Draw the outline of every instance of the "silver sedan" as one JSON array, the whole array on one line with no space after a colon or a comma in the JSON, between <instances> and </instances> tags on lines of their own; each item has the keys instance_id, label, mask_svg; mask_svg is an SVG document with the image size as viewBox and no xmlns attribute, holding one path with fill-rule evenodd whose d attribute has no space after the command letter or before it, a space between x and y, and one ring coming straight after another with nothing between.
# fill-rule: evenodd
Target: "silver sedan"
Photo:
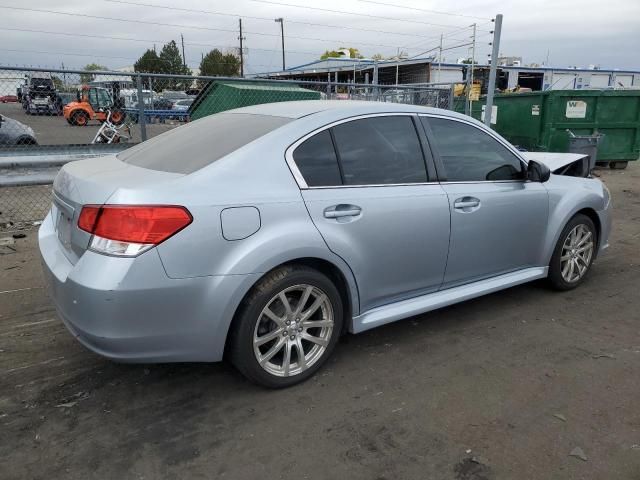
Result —
<instances>
[{"instance_id":1,"label":"silver sedan","mask_svg":"<svg viewBox=\"0 0 640 480\"><path fill-rule=\"evenodd\" d=\"M306 101L260 105L213 115L175 129L113 156L67 164L55 179L53 206L38 234L45 273L61 319L82 344L107 358L129 362L220 361L226 356L249 379L269 387L286 387L314 375L331 354L341 333L354 333L543 277L559 291L574 288L584 280L596 256L607 248L611 222L609 191L589 173L589 158L570 154L522 154L500 136L473 119L449 111L389 103Z\"/></svg>"}]
</instances>

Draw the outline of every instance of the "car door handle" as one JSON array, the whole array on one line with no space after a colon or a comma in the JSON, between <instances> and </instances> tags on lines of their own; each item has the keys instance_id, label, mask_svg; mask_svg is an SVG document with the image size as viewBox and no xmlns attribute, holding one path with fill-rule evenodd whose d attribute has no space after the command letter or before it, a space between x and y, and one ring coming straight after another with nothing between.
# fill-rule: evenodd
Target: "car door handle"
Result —
<instances>
[{"instance_id":1,"label":"car door handle","mask_svg":"<svg viewBox=\"0 0 640 480\"><path fill-rule=\"evenodd\" d=\"M464 197L459 199L455 200L454 204L454 208L457 209L461 209L478 207L480 204L480 200L476 198L472 197Z\"/></svg>"},{"instance_id":2,"label":"car door handle","mask_svg":"<svg viewBox=\"0 0 640 480\"><path fill-rule=\"evenodd\" d=\"M352 217L360 215L362 210L359 206L353 205L340 204L335 206L327 207L323 213L324 217L332 219L346 217Z\"/></svg>"}]
</instances>

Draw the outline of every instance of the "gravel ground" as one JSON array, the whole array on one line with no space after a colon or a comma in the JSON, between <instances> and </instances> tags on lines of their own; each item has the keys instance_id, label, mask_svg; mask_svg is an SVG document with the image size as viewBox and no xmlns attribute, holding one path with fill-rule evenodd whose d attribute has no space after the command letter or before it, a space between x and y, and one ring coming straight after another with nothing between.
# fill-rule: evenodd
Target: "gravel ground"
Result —
<instances>
[{"instance_id":1,"label":"gravel ground","mask_svg":"<svg viewBox=\"0 0 640 480\"><path fill-rule=\"evenodd\" d=\"M556 294L540 283L525 285L353 336L346 336L324 370L308 382L287 390L267 391L248 383L227 364L123 365L104 360L81 347L59 322L43 288L34 230L11 245L0 246L0 459L0 479L156 479L160 478L299 479L640 479L640 306L638 292L640 281L640 164L623 171L599 171L614 195L615 224L609 253L598 259L587 281L576 291Z\"/></svg>"}]
</instances>

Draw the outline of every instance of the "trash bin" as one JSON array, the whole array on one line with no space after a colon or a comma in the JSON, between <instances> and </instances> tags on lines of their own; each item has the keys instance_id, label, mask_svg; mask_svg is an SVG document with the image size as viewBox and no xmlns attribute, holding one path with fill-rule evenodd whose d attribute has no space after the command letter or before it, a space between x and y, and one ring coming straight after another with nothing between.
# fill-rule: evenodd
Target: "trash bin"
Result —
<instances>
[{"instance_id":1,"label":"trash bin","mask_svg":"<svg viewBox=\"0 0 640 480\"><path fill-rule=\"evenodd\" d=\"M568 149L569 153L574 153L585 154L589 156L589 172L595 167L598 150L598 146L604 135L599 133L595 133L592 135L575 135L571 130L567 129L567 132L569 136L569 145Z\"/></svg>"},{"instance_id":2,"label":"trash bin","mask_svg":"<svg viewBox=\"0 0 640 480\"><path fill-rule=\"evenodd\" d=\"M628 161L638 161L640 156L640 90L550 90L538 92L499 94L494 97L494 105L497 109L497 123L491 126L512 143L533 152L569 152L569 137L565 130L569 129L577 135L604 135L598 146L598 163L609 163L610 168L626 168ZM472 116L477 119L481 118L484 101L481 97L479 102L473 102ZM464 101L455 107L464 113Z\"/></svg>"}]
</instances>

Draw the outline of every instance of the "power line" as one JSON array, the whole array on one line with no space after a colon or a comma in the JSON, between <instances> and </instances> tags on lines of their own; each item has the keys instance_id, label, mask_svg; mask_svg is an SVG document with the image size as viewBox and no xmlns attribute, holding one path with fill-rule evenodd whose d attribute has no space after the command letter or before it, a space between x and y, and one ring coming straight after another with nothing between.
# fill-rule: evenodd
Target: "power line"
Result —
<instances>
[{"instance_id":1,"label":"power line","mask_svg":"<svg viewBox=\"0 0 640 480\"><path fill-rule=\"evenodd\" d=\"M433 26L444 28L459 28L456 25L432 23L415 20L402 19L400 18L384 16L362 13L316 7L313 7L305 5L300 5L278 2L270 0L248 0L253 2L290 7L312 10L343 14L363 17L387 20L409 23Z\"/></svg>"},{"instance_id":2,"label":"power line","mask_svg":"<svg viewBox=\"0 0 640 480\"><path fill-rule=\"evenodd\" d=\"M232 17L240 17L249 19L262 20L273 22L273 18L269 17L263 17L232 13L226 13L217 11L196 9L177 7L171 6L137 2L122 0L105 0L106 2L163 9L177 11L196 13L203 13L213 15ZM344 30L354 30L373 33L378 33L403 36L428 38L432 37L412 33L396 32L348 26L334 25L330 24L306 22L287 19L287 23L297 24L309 26L313 26L333 28Z\"/></svg>"},{"instance_id":3,"label":"power line","mask_svg":"<svg viewBox=\"0 0 640 480\"><path fill-rule=\"evenodd\" d=\"M0 5L1 9L54 14L86 18L143 24L158 26L164 26L210 31L218 31L232 33L236 33L236 30L218 28L176 24L117 18L77 13L65 12L50 10ZM354 43L363 45L398 49L398 45L391 45L361 42L353 42L342 40L335 40L324 38L320 38L296 36L289 35L289 38L293 38L303 40L307 40L337 43ZM275 34L259 32L252 32L246 31L245 33L256 35L274 37L279 37L279 34Z\"/></svg>"},{"instance_id":4,"label":"power line","mask_svg":"<svg viewBox=\"0 0 640 480\"><path fill-rule=\"evenodd\" d=\"M137 39L133 38L99 35L82 34L82 33L55 32L39 30L0 27L0 31L11 31L29 33L33 33L79 37L112 40L137 42L146 43L168 43L171 39L166 40L152 39ZM206 47L232 49L237 50L237 46L233 45L226 45L191 42L185 42L185 45L190 46ZM318 52L310 51L288 50L286 51L290 53L317 55ZM275 51L280 52L280 49L268 49L264 48L250 47L251 50L266 51Z\"/></svg>"},{"instance_id":5,"label":"power line","mask_svg":"<svg viewBox=\"0 0 640 480\"><path fill-rule=\"evenodd\" d=\"M427 9L408 6L396 4L377 1L371 0L355 0L360 2L379 5L387 6L404 9L442 15L462 17L475 19L486 20L490 19L486 17L481 17L456 13L452 12L447 12Z\"/></svg>"},{"instance_id":6,"label":"power line","mask_svg":"<svg viewBox=\"0 0 640 480\"><path fill-rule=\"evenodd\" d=\"M59 52L43 51L33 50L11 49L0 48L0 51L12 52L17 53L30 53L51 55L70 56L88 57L113 59L128 60L138 60L138 58L119 56L114 56L95 54L86 54L71 52ZM232 62L214 62L217 64L227 64L236 65ZM260 64L255 64L252 66L267 67L269 65ZM191 64L189 68L197 68L196 64ZM159 62L164 60L159 58ZM123 72L125 74L129 72Z\"/></svg>"}]
</instances>

